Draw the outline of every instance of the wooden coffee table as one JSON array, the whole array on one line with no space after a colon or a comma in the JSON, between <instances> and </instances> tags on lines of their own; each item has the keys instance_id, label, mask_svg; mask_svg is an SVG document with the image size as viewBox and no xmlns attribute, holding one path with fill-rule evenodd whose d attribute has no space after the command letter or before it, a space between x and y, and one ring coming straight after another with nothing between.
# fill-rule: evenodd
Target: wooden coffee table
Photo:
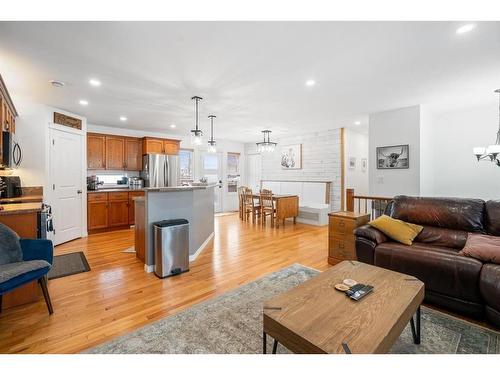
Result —
<instances>
[{"instance_id":1,"label":"wooden coffee table","mask_svg":"<svg viewBox=\"0 0 500 375\"><path fill-rule=\"evenodd\" d=\"M275 339L273 351L275 354L278 342L295 353L384 353L388 352L405 327L410 321L415 344L420 344L420 306L424 298L424 284L414 277L355 261L344 261L293 289L264 303L263 326L263 350L265 354L267 334ZM375 290L359 301L355 301L335 289L334 285L347 278L353 279L360 283L373 285ZM416 323L413 317L416 312Z\"/></svg>"}]
</instances>

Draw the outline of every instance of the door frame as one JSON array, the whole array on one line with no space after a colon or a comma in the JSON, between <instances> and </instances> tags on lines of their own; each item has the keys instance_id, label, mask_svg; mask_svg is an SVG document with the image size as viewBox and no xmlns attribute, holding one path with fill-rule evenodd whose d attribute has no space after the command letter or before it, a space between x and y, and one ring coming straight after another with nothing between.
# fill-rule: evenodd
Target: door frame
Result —
<instances>
[{"instance_id":1,"label":"door frame","mask_svg":"<svg viewBox=\"0 0 500 375\"><path fill-rule=\"evenodd\" d=\"M259 175L260 173L260 178L256 183L258 184L259 190L263 187L261 186L262 182L262 155L257 152L253 152L255 153L250 153L245 156L247 156L246 161L247 166L246 170L245 179L245 185L250 187L249 175L251 167L250 165L252 157L256 156L261 158L260 159L260 168Z\"/></svg>"},{"instance_id":2,"label":"door frame","mask_svg":"<svg viewBox=\"0 0 500 375\"><path fill-rule=\"evenodd\" d=\"M86 190L87 158L86 121L82 121L82 130L80 130L57 124L49 121L48 128L48 133L46 147L47 162L46 165L46 183L44 189L44 194L47 198L47 203L52 206L54 203L54 195L51 186L52 186L51 151L50 153L51 134L52 130L56 130L81 136L82 143L81 158L82 162L81 167L81 182L82 188L81 211L81 237L88 237L87 224L87 188ZM76 117L73 113L68 115Z\"/></svg>"}]
</instances>

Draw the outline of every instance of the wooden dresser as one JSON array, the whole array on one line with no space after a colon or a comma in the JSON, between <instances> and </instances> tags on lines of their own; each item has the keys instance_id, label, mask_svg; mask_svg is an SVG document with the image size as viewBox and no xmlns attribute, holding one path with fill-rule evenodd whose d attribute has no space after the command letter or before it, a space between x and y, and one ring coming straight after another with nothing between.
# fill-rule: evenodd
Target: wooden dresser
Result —
<instances>
[{"instance_id":1,"label":"wooden dresser","mask_svg":"<svg viewBox=\"0 0 500 375\"><path fill-rule=\"evenodd\" d=\"M328 262L331 264L336 264L344 260L356 260L355 239L353 232L356 228L369 222L370 220L370 214L357 214L353 212L341 211L329 213L329 230L328 234L329 242L329 247Z\"/></svg>"}]
</instances>

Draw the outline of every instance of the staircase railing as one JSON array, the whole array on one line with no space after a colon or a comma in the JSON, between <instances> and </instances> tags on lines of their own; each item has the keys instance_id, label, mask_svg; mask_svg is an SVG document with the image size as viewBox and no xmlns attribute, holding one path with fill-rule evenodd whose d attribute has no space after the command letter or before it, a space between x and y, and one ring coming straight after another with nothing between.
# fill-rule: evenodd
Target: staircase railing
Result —
<instances>
[{"instance_id":1,"label":"staircase railing","mask_svg":"<svg viewBox=\"0 0 500 375\"><path fill-rule=\"evenodd\" d=\"M372 220L382 215L384 212L387 205L393 198L387 197L370 196L360 195L355 195L354 189L346 189L346 207L347 211L353 212L361 214L370 214Z\"/></svg>"}]
</instances>

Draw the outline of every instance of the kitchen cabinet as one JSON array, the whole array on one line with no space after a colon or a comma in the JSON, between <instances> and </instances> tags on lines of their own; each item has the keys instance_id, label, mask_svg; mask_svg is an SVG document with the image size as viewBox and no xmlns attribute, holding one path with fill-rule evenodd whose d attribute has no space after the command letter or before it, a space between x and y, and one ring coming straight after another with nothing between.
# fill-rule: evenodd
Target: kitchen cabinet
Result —
<instances>
[{"instance_id":1,"label":"kitchen cabinet","mask_svg":"<svg viewBox=\"0 0 500 375\"><path fill-rule=\"evenodd\" d=\"M88 197L87 218L89 234L97 233L117 229L123 229L127 228L135 222L134 218L135 214L133 198L137 196L144 196L144 191L129 191L110 192L89 192Z\"/></svg>"},{"instance_id":2,"label":"kitchen cabinet","mask_svg":"<svg viewBox=\"0 0 500 375\"><path fill-rule=\"evenodd\" d=\"M106 169L111 170L123 170L125 167L125 140L123 137L113 136L106 136L106 146L105 150L106 158Z\"/></svg>"},{"instance_id":3,"label":"kitchen cabinet","mask_svg":"<svg viewBox=\"0 0 500 375\"><path fill-rule=\"evenodd\" d=\"M140 139L134 138L125 138L125 170L136 171L142 170L142 143Z\"/></svg>"},{"instance_id":4,"label":"kitchen cabinet","mask_svg":"<svg viewBox=\"0 0 500 375\"><path fill-rule=\"evenodd\" d=\"M106 169L106 138L104 135L88 133L87 136L87 169L100 170Z\"/></svg>"},{"instance_id":5,"label":"kitchen cabinet","mask_svg":"<svg viewBox=\"0 0 500 375\"><path fill-rule=\"evenodd\" d=\"M107 193L94 193L88 195L87 206L87 228L89 233L97 230L104 229L108 227L108 202Z\"/></svg>"},{"instance_id":6,"label":"kitchen cabinet","mask_svg":"<svg viewBox=\"0 0 500 375\"><path fill-rule=\"evenodd\" d=\"M142 140L138 138L109 135L92 133L87 133L87 168L90 170L121 170L138 171L142 170Z\"/></svg>"},{"instance_id":7,"label":"kitchen cabinet","mask_svg":"<svg viewBox=\"0 0 500 375\"><path fill-rule=\"evenodd\" d=\"M9 93L5 84L0 74L0 130L15 133L15 119L18 115ZM0 145L1 148L1 142Z\"/></svg>"},{"instance_id":8,"label":"kitchen cabinet","mask_svg":"<svg viewBox=\"0 0 500 375\"><path fill-rule=\"evenodd\" d=\"M143 138L143 150L144 154L163 154L164 150L164 143L163 139L162 139L147 137Z\"/></svg>"},{"instance_id":9,"label":"kitchen cabinet","mask_svg":"<svg viewBox=\"0 0 500 375\"><path fill-rule=\"evenodd\" d=\"M164 154L169 155L178 155L179 153L180 146L180 142L176 140L164 140L163 142L163 146Z\"/></svg>"}]
</instances>

